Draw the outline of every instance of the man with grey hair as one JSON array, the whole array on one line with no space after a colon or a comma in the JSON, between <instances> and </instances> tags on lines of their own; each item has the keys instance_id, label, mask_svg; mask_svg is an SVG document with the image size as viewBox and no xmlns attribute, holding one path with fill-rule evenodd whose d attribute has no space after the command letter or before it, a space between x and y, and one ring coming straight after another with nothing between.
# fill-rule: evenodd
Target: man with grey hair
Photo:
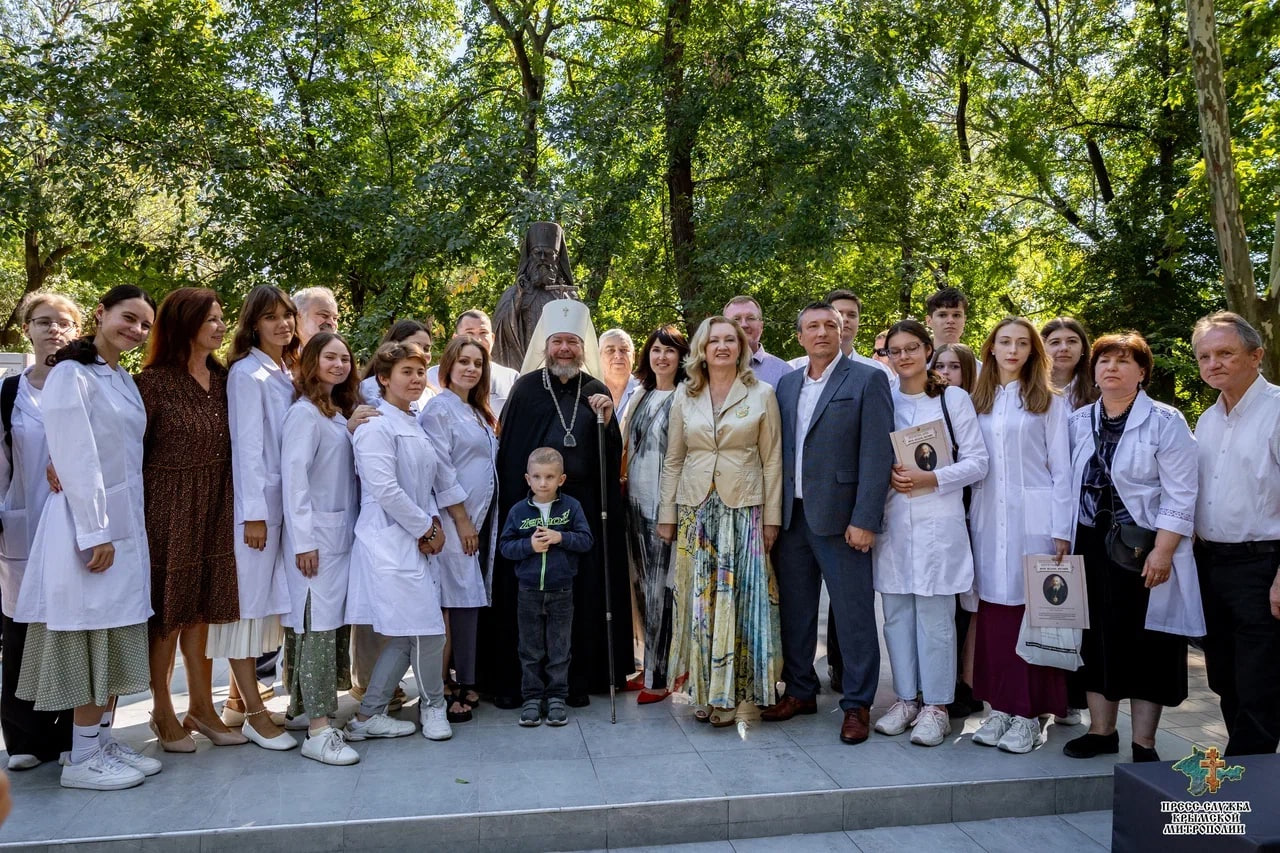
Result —
<instances>
[{"instance_id":1,"label":"man with grey hair","mask_svg":"<svg viewBox=\"0 0 1280 853\"><path fill-rule=\"evenodd\" d=\"M492 353L494 334L489 316L482 310L473 308L462 312L455 323L455 338L472 337L479 341L486 351ZM490 358L490 393L489 402L494 415L500 417L516 380L520 372L499 363ZM439 364L430 366L427 376L428 383L437 388L442 388L438 374Z\"/></svg>"},{"instance_id":2,"label":"man with grey hair","mask_svg":"<svg viewBox=\"0 0 1280 853\"><path fill-rule=\"evenodd\" d=\"M1199 459L1199 485L1195 515L1196 555L1207 628L1204 647L1209 687L1217 693L1229 738L1225 755L1274 754L1280 742L1280 583L1280 387L1266 381L1258 372L1264 353L1261 335L1238 314L1220 311L1198 321L1191 340L1203 381L1220 392L1217 401L1202 414L1195 430Z\"/></svg>"},{"instance_id":3,"label":"man with grey hair","mask_svg":"<svg viewBox=\"0 0 1280 853\"><path fill-rule=\"evenodd\" d=\"M641 385L632 372L635 365L635 347L631 336L622 328L611 328L599 336L600 363L604 381L614 402L614 416L621 423L634 392Z\"/></svg>"},{"instance_id":4,"label":"man with grey hair","mask_svg":"<svg viewBox=\"0 0 1280 853\"><path fill-rule=\"evenodd\" d=\"M767 352L761 343L764 325L761 306L753 297L742 295L732 297L723 309L723 316L741 327L746 335L751 351L749 366L756 377L776 388L778 381L793 369L783 360Z\"/></svg>"},{"instance_id":5,"label":"man with grey hair","mask_svg":"<svg viewBox=\"0 0 1280 853\"><path fill-rule=\"evenodd\" d=\"M339 311L336 298L332 290L326 287L315 286L300 290L293 294L292 298L298 313L297 320L297 332L303 346L316 334L323 332L338 332Z\"/></svg>"}]
</instances>

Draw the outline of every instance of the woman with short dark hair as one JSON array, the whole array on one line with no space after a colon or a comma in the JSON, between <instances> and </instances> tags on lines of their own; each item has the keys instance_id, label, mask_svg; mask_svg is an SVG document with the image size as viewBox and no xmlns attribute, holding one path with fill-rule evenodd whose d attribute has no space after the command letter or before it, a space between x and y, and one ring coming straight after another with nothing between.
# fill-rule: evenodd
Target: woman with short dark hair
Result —
<instances>
[{"instance_id":1,"label":"woman with short dark hair","mask_svg":"<svg viewBox=\"0 0 1280 853\"><path fill-rule=\"evenodd\" d=\"M218 294L206 288L181 288L170 293L160 305L142 372L136 380L148 417L143 470L148 538L150 544L153 615L150 624L150 662L153 703L151 727L165 752L194 752L196 747L189 733L200 732L217 746L246 743L245 737L224 725L212 703L212 664L205 653L209 625L235 622L239 617L236 567L234 555L230 428L228 423L227 372L215 355L227 331ZM175 650L181 646L189 698L185 719L179 724L170 692Z\"/></svg>"},{"instance_id":2,"label":"woman with short dark hair","mask_svg":"<svg viewBox=\"0 0 1280 853\"><path fill-rule=\"evenodd\" d=\"M1077 492L1075 550L1084 556L1091 627L1083 631L1081 677L1090 710L1090 731L1064 744L1064 754L1079 759L1118 752L1117 716L1119 700L1129 699L1132 713L1132 754L1134 762L1159 761L1154 739L1163 708L1180 704L1188 696L1187 636L1203 636L1205 627L1191 539L1198 484L1198 465L1196 443L1180 411L1150 399L1145 391L1154 361L1145 339L1135 332L1100 337L1093 345L1090 360L1092 382L1100 389L1100 400L1074 413L1070 422L1073 482ZM1123 536L1120 548L1141 548L1141 553L1118 562L1114 537Z\"/></svg>"}]
</instances>

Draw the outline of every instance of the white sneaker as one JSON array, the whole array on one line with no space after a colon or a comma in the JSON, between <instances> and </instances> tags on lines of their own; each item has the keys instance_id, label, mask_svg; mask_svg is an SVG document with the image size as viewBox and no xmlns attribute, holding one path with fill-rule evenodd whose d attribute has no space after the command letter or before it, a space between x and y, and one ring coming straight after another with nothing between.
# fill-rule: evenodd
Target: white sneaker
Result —
<instances>
[{"instance_id":1,"label":"white sneaker","mask_svg":"<svg viewBox=\"0 0 1280 853\"><path fill-rule=\"evenodd\" d=\"M416 727L412 722L398 720L383 714L375 714L362 723L354 716L346 725L344 733L347 740L358 741L370 738L392 738L401 737L413 734Z\"/></svg>"},{"instance_id":2,"label":"white sneaker","mask_svg":"<svg viewBox=\"0 0 1280 853\"><path fill-rule=\"evenodd\" d=\"M143 772L116 760L99 750L92 758L78 764L70 764L62 768L60 783L62 787L104 791L132 788L142 783L145 778Z\"/></svg>"},{"instance_id":3,"label":"white sneaker","mask_svg":"<svg viewBox=\"0 0 1280 853\"><path fill-rule=\"evenodd\" d=\"M1069 708L1067 715L1053 717L1056 725L1071 726L1079 725L1082 720L1081 709Z\"/></svg>"},{"instance_id":4,"label":"white sneaker","mask_svg":"<svg viewBox=\"0 0 1280 853\"><path fill-rule=\"evenodd\" d=\"M895 736L904 732L916 719L920 711L920 706L915 700L909 701L898 699L891 707L889 711L877 721L874 727L876 732L890 736Z\"/></svg>"},{"instance_id":5,"label":"white sneaker","mask_svg":"<svg viewBox=\"0 0 1280 853\"><path fill-rule=\"evenodd\" d=\"M441 741L451 739L453 732L447 717L447 709L445 704L442 700L438 706L434 703L425 705L420 711L420 721L422 728L422 733L425 738L436 741Z\"/></svg>"},{"instance_id":6,"label":"white sneaker","mask_svg":"<svg viewBox=\"0 0 1280 853\"><path fill-rule=\"evenodd\" d=\"M346 741L341 730L329 727L321 731L308 734L302 745L301 754L305 757L310 758L324 764L344 766L357 764L360 760L360 756Z\"/></svg>"},{"instance_id":7,"label":"white sneaker","mask_svg":"<svg viewBox=\"0 0 1280 853\"><path fill-rule=\"evenodd\" d=\"M7 767L9 771L17 771L28 770L36 767L42 762L37 756L29 754L17 754L9 756Z\"/></svg>"},{"instance_id":8,"label":"white sneaker","mask_svg":"<svg viewBox=\"0 0 1280 853\"><path fill-rule=\"evenodd\" d=\"M1001 739L1010 728L1012 721L1012 717L1005 713L993 709L990 714L983 722L972 738L973 742L980 745L993 747L998 745Z\"/></svg>"},{"instance_id":9,"label":"white sneaker","mask_svg":"<svg viewBox=\"0 0 1280 853\"><path fill-rule=\"evenodd\" d=\"M910 740L913 744L930 747L940 745L952 729L946 709L935 706L926 706L919 713L912 724L913 730Z\"/></svg>"},{"instance_id":10,"label":"white sneaker","mask_svg":"<svg viewBox=\"0 0 1280 853\"><path fill-rule=\"evenodd\" d=\"M997 746L1004 751L1017 754L1023 754L1031 751L1042 743L1041 731L1038 720L1015 716L1011 718L1011 724L1008 730L998 741Z\"/></svg>"},{"instance_id":11,"label":"white sneaker","mask_svg":"<svg viewBox=\"0 0 1280 853\"><path fill-rule=\"evenodd\" d=\"M164 765L157 759L142 755L131 747L114 739L103 747L102 751L111 759L142 772L144 776L152 776L159 773Z\"/></svg>"}]
</instances>

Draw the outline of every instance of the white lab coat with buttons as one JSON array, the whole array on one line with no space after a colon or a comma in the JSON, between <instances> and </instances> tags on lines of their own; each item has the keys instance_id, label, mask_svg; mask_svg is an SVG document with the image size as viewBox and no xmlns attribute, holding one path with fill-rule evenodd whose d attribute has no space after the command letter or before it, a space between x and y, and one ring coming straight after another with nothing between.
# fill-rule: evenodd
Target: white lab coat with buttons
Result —
<instances>
[{"instance_id":1,"label":"white lab coat with buttons","mask_svg":"<svg viewBox=\"0 0 1280 853\"><path fill-rule=\"evenodd\" d=\"M472 407L451 391L445 390L428 402L417 418L439 459L449 461L443 468L450 481L449 490L459 486L466 494L465 511L478 532L482 532L487 518L495 513L497 439L492 429L484 423ZM451 515L446 512L440 516L446 537L444 548L436 558L440 568L442 607L483 607L489 604L489 585L486 580L491 574L498 524L490 524L490 539L487 553L489 564L482 571L479 552L469 556L464 554L461 540Z\"/></svg>"},{"instance_id":2,"label":"white lab coat with buttons","mask_svg":"<svg viewBox=\"0 0 1280 853\"><path fill-rule=\"evenodd\" d=\"M1143 390L1138 392L1111 464L1111 478L1120 499L1136 524L1149 530L1165 529L1184 536L1175 549L1169 580L1151 589L1145 621L1146 629L1191 637L1205 636L1206 631L1196 565L1193 552L1194 516L1198 487L1198 456L1196 442L1182 414L1172 407L1152 400ZM1072 540L1079 511L1079 497L1086 467L1094 452L1093 417L1101 424L1101 401L1075 411L1070 419L1072 458L1073 511Z\"/></svg>"},{"instance_id":3,"label":"white lab coat with buttons","mask_svg":"<svg viewBox=\"0 0 1280 853\"><path fill-rule=\"evenodd\" d=\"M308 594L311 600L311 630L330 631L346 625L346 605L351 551L358 508L358 493L353 454L346 418L339 412L327 419L309 399L299 399L288 409L283 424L285 439L282 448L282 480L284 495L284 545L283 564L291 606L281 620L283 625L304 634L304 618ZM318 550L318 571L309 579L297 569L296 555Z\"/></svg>"},{"instance_id":4,"label":"white lab coat with buttons","mask_svg":"<svg viewBox=\"0 0 1280 853\"><path fill-rule=\"evenodd\" d=\"M976 591L980 600L1003 605L1025 605L1025 590L1022 565L1024 554L1054 554L1054 539L1071 540L1076 496L1071 487L1071 462L1067 403L1056 394L1047 412L1033 415L1023 408L1018 380L997 389L991 413L977 415L989 456L988 476L974 485L970 516L975 566Z\"/></svg>"},{"instance_id":5,"label":"white lab coat with buttons","mask_svg":"<svg viewBox=\"0 0 1280 853\"><path fill-rule=\"evenodd\" d=\"M142 468L146 412L140 395L128 371L101 363L85 365L69 360L58 363L49 373L40 402L46 426L50 456L63 490L49 497L44 504L14 616L17 622L45 624L50 631L107 629L145 623L152 613L150 598L151 565L145 525ZM109 542L115 547L114 561L106 571L92 574L86 567L95 546Z\"/></svg>"},{"instance_id":6,"label":"white lab coat with buttons","mask_svg":"<svg viewBox=\"0 0 1280 853\"><path fill-rule=\"evenodd\" d=\"M959 451L959 460L934 471L939 483L935 492L914 497L891 490L885 506L884 532L876 538L873 554L874 585L877 592L928 596L967 593L973 586L974 571L963 502L963 488L985 477L988 469L988 455L969 394L956 387L947 387L944 392ZM893 391L895 430L906 429L936 420L943 421L942 398L905 394L895 387Z\"/></svg>"},{"instance_id":7,"label":"white lab coat with buttons","mask_svg":"<svg viewBox=\"0 0 1280 853\"><path fill-rule=\"evenodd\" d=\"M357 428L353 438L356 469L360 479L361 503L352 552L346 617L353 624L368 624L384 636L431 636L445 633L440 600L439 568L434 557L423 555L418 549L418 539L430 530L433 518L443 515L439 507L463 502L466 496L461 487L451 486L453 475L437 454L413 415L383 401L378 405L380 415Z\"/></svg>"},{"instance_id":8,"label":"white lab coat with buttons","mask_svg":"<svg viewBox=\"0 0 1280 853\"><path fill-rule=\"evenodd\" d=\"M29 367L19 377L11 424L12 447L0 449L0 492L4 495L0 510L0 590L3 596L0 606L6 616L13 618L23 577L43 506L51 492L46 474L49 457L43 417L40 407L40 391L28 382Z\"/></svg>"},{"instance_id":9,"label":"white lab coat with buttons","mask_svg":"<svg viewBox=\"0 0 1280 853\"><path fill-rule=\"evenodd\" d=\"M281 451L284 416L292 402L294 391L290 375L257 347L230 366L227 385L231 431L235 529L234 542L241 619L259 619L290 611L289 596L282 553L283 496L281 473ZM267 524L266 550L251 549L244 541L244 522L265 520Z\"/></svg>"}]
</instances>

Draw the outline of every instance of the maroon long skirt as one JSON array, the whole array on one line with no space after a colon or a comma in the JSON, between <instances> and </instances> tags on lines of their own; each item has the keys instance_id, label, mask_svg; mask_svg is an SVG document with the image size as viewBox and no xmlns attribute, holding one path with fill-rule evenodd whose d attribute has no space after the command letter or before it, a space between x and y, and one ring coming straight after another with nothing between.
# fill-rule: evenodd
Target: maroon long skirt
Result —
<instances>
[{"instance_id":1,"label":"maroon long skirt","mask_svg":"<svg viewBox=\"0 0 1280 853\"><path fill-rule=\"evenodd\" d=\"M1025 607L1021 605L1003 605L980 601L977 616L973 687L975 697L990 703L993 709L1017 716L1032 718L1049 713L1062 715L1067 712L1066 670L1029 664L1017 655L1015 648Z\"/></svg>"}]
</instances>

